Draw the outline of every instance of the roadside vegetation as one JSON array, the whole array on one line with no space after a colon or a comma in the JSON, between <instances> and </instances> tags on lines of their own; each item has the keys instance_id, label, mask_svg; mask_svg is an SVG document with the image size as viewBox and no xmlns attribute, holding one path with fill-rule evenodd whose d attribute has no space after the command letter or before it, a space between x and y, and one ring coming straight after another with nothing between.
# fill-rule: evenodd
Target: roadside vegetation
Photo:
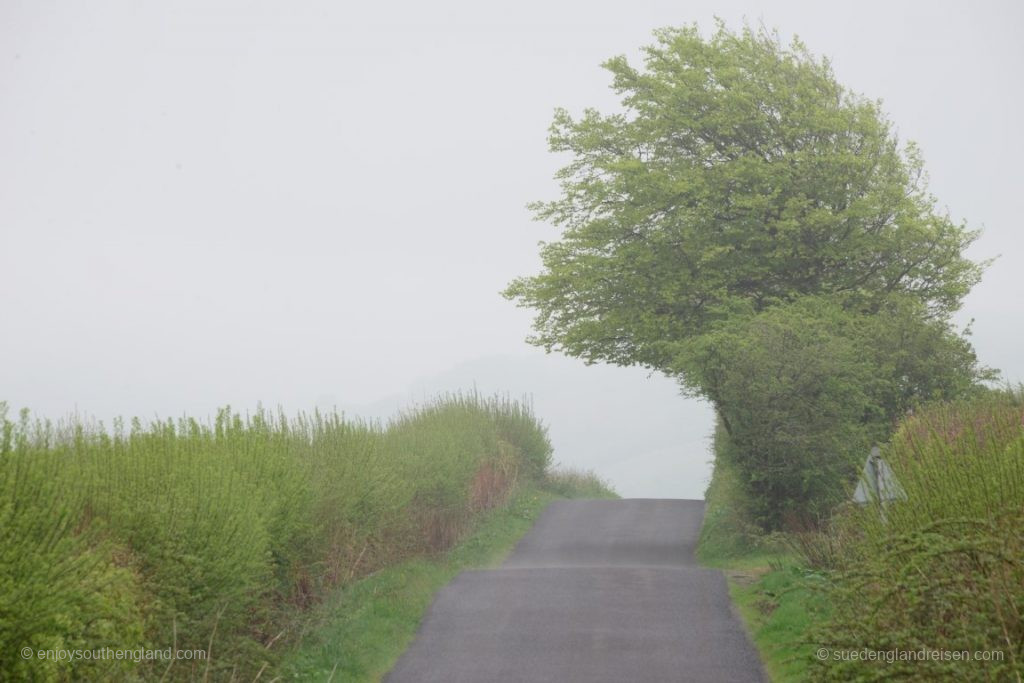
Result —
<instances>
[{"instance_id":1,"label":"roadside vegetation","mask_svg":"<svg viewBox=\"0 0 1024 683\"><path fill-rule=\"evenodd\" d=\"M892 663L833 661L820 664L814 675L824 680L841 681L857 677L877 679L899 677L921 680L1021 680L1024 675L1024 409L1017 394L995 394L984 399L936 405L906 419L883 451L906 495L906 499L864 506L848 505L837 511L825 528L801 535L803 564L821 572L828 580L831 616L812 636L824 646L835 650L930 650L970 653L971 661L944 660L896 661ZM996 659L977 661L975 653L991 653Z\"/></svg>"},{"instance_id":2,"label":"roadside vegetation","mask_svg":"<svg viewBox=\"0 0 1024 683\"><path fill-rule=\"evenodd\" d=\"M823 524L771 534L750 525L745 500L731 484L729 466L717 466L707 493L708 511L699 551L702 562L726 570L731 591L774 681L915 680L1021 680L1024 675L1024 406L1020 390L999 390L971 400L933 404L906 418L882 451L906 497L891 501L840 505ZM850 660L835 653L878 652L893 661ZM950 654L920 657L921 652ZM816 656L823 647L827 657Z\"/></svg>"},{"instance_id":3,"label":"roadside vegetation","mask_svg":"<svg viewBox=\"0 0 1024 683\"><path fill-rule=\"evenodd\" d=\"M715 466L700 549L702 559L731 573L733 591L773 676L781 680L883 680L894 676L917 680L1022 680L1024 641L1022 431L1019 393L991 389L999 374L979 363L965 329L952 318L986 267L966 255L979 233L952 219L930 194L921 153L900 137L878 103L838 84L829 62L763 28L731 31L721 21L708 36L694 26L658 30L639 67L618 56L603 63L622 106L614 112L557 110L549 136L550 150L570 158L558 174L561 196L531 205L537 217L561 229L560 238L542 244L542 272L512 281L504 295L535 312L533 344L588 361L642 366L676 378L685 393L708 400L716 410ZM905 498L857 506L849 502L871 447L878 444L905 492ZM849 661L834 654L869 650L887 657L921 649L944 651L1000 650L1001 661Z\"/></svg>"},{"instance_id":4,"label":"roadside vegetation","mask_svg":"<svg viewBox=\"0 0 1024 683\"><path fill-rule=\"evenodd\" d=\"M464 568L484 568L497 565L533 524L539 514L549 502L561 496L531 485L519 489L507 505L485 513L472 534L448 553L409 560L387 568L332 594L325 602L316 608L304 624L305 632L299 640L300 646L287 653L279 670L288 678L297 680L376 681L389 671L411 642L435 593Z\"/></svg>"},{"instance_id":5,"label":"roadside vegetation","mask_svg":"<svg viewBox=\"0 0 1024 683\"><path fill-rule=\"evenodd\" d=\"M260 409L246 416L224 408L211 423L190 419L115 424L111 428L77 419L56 423L31 419L27 412L11 420L0 403L0 680L251 680L258 675L272 679L284 652L299 648L312 616L329 604L347 620L362 618L345 614L346 589L375 591L422 566L421 604L448 570L495 554L526 527L513 521L537 512L550 471L551 449L545 430L526 404L500 398L453 394L398 416L385 425L349 420L334 412L289 416ZM74 662L20 655L23 650L166 649L206 651L207 659L168 661L85 659ZM446 559L443 554L468 537L483 546ZM358 613L374 607L364 598L353 603ZM562 495L576 491L555 474ZM414 613L403 616L407 633Z\"/></svg>"},{"instance_id":6,"label":"roadside vegetation","mask_svg":"<svg viewBox=\"0 0 1024 683\"><path fill-rule=\"evenodd\" d=\"M782 532L768 532L754 522L749 501L743 489L736 468L727 457L719 457L727 442L720 426L713 440L716 457L712 478L705 494L706 510L697 551L701 564L722 570L726 575L731 596L761 656L766 671L771 681L804 681L809 679L815 648L811 640L811 631L820 626L829 613L829 605L820 574L808 568Z\"/></svg>"}]
</instances>

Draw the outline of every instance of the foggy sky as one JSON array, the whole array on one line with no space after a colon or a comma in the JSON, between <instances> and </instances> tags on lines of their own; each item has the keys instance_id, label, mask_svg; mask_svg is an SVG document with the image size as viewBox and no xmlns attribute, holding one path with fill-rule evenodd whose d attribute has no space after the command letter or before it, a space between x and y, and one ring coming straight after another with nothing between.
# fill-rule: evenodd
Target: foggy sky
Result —
<instances>
[{"instance_id":1,"label":"foggy sky","mask_svg":"<svg viewBox=\"0 0 1024 683\"><path fill-rule=\"evenodd\" d=\"M879 99L903 137L920 143L935 195L954 218L986 231L970 254L979 259L1002 254L967 301L960 322L975 318L973 340L982 361L1024 381L1024 360L1017 351L1024 336L1024 269L1018 214L1024 135L1021 130L1024 9L1012 2L823 3L817 2L457 3L354 4L330 2L0 2L0 400L56 418L76 408L98 416L208 414L222 404L251 408L258 401L297 410L325 402L366 407L468 382L522 394L522 377L536 377L535 403L549 424L563 463L594 467L628 495L699 496L705 479L710 411L678 397L671 382L636 369L586 368L577 360L547 356L523 343L532 316L497 295L512 277L538 272L537 241L557 239L554 228L532 221L525 203L557 195L552 175L563 161L547 152L546 133L554 107L615 109L602 61L617 54L636 55L657 27L694 22L709 30L715 13L736 29L744 18L800 36L813 53L830 57L840 82ZM623 443L619 459L606 445Z\"/></svg>"}]
</instances>

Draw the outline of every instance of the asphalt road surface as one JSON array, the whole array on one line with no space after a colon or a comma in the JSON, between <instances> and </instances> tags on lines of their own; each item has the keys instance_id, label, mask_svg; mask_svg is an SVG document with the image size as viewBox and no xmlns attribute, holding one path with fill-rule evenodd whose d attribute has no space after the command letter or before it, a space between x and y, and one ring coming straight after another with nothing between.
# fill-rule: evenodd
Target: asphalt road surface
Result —
<instances>
[{"instance_id":1,"label":"asphalt road surface","mask_svg":"<svg viewBox=\"0 0 1024 683\"><path fill-rule=\"evenodd\" d=\"M737 683L765 681L758 656L733 612L722 573L697 566L693 553L705 508L702 501L629 499L604 501L558 501L549 506L500 569L463 572L438 593L414 641L385 680L391 683L485 683L493 681L608 683L688 681L692 682Z\"/></svg>"}]
</instances>

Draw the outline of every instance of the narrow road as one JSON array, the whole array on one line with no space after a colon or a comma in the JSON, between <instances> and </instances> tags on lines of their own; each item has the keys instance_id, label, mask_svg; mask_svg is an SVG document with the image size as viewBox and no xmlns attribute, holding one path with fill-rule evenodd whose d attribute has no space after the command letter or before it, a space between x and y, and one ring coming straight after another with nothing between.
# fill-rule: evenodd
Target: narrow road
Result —
<instances>
[{"instance_id":1,"label":"narrow road","mask_svg":"<svg viewBox=\"0 0 1024 683\"><path fill-rule=\"evenodd\" d=\"M705 508L702 501L629 499L604 501L558 501L549 506L500 569L463 572L439 592L414 641L385 680L391 683L486 683L494 681L607 683L675 681L729 683L765 681L757 654L732 610L723 574L697 566L693 553Z\"/></svg>"}]
</instances>

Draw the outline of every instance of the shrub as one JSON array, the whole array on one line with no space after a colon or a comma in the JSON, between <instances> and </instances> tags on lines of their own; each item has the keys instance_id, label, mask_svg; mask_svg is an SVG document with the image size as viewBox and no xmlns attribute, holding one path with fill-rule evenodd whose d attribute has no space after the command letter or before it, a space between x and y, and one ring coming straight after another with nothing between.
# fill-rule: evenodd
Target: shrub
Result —
<instances>
[{"instance_id":1,"label":"shrub","mask_svg":"<svg viewBox=\"0 0 1024 683\"><path fill-rule=\"evenodd\" d=\"M1002 661L919 661L884 663L857 661L831 661L817 668L816 677L828 680L875 680L904 676L920 680L1019 680L1024 671L1024 618L1024 407L996 395L968 403L948 403L928 409L905 421L884 453L907 496L886 506L848 507L835 523L841 535L833 596L833 617L819 636L822 643L841 649L901 650L1000 651Z\"/></svg>"},{"instance_id":2,"label":"shrub","mask_svg":"<svg viewBox=\"0 0 1024 683\"><path fill-rule=\"evenodd\" d=\"M347 420L335 413L300 414L293 418L259 408L249 416L223 409L209 424L186 418L149 423L117 421L111 430L76 418L64 423L9 419L0 403L0 680L148 678L193 679L209 675L250 678L275 661L271 647L298 621L297 612L315 603L331 588L419 552L445 550L467 531L475 514L504 502L519 477L541 477L552 452L544 429L525 404L472 394L447 396L406 413L383 426ZM168 648L209 650L209 661L173 663L67 662L21 658L20 649Z\"/></svg>"},{"instance_id":3,"label":"shrub","mask_svg":"<svg viewBox=\"0 0 1024 683\"><path fill-rule=\"evenodd\" d=\"M0 448L0 680L54 680L71 678L72 663L38 656L40 650L91 649L102 647L136 648L142 644L141 596L135 575L123 564L125 550L106 540L98 530L82 522L85 512L80 499L61 485L61 461L51 453L37 453L30 461L22 456L31 445L25 426L16 432L5 418L5 405L0 402L0 420L5 432ZM75 664L75 676L84 679L116 678L127 673L131 663L105 660L88 660ZM22 656L23 647L33 652L29 659Z\"/></svg>"},{"instance_id":4,"label":"shrub","mask_svg":"<svg viewBox=\"0 0 1024 683\"><path fill-rule=\"evenodd\" d=\"M979 366L969 345L942 321L933 319L919 302L894 298L875 312L846 311L841 297L806 297L790 303L780 303L758 314L738 312L732 320L688 344L680 357L679 371L686 377L691 391L712 400L730 445L729 458L748 499L752 521L768 530L783 529L796 518L801 525L826 516L846 497L846 484L853 480L870 445L887 439L899 417L925 400L960 398L979 391L977 382L992 374Z\"/></svg>"},{"instance_id":5,"label":"shrub","mask_svg":"<svg viewBox=\"0 0 1024 683\"><path fill-rule=\"evenodd\" d=\"M748 496L735 460L735 447L731 442L719 419L716 423L712 444L714 459L712 477L705 494L706 506L698 546L698 555L702 561L711 562L742 556L761 549L767 537L762 527L755 523Z\"/></svg>"}]
</instances>

